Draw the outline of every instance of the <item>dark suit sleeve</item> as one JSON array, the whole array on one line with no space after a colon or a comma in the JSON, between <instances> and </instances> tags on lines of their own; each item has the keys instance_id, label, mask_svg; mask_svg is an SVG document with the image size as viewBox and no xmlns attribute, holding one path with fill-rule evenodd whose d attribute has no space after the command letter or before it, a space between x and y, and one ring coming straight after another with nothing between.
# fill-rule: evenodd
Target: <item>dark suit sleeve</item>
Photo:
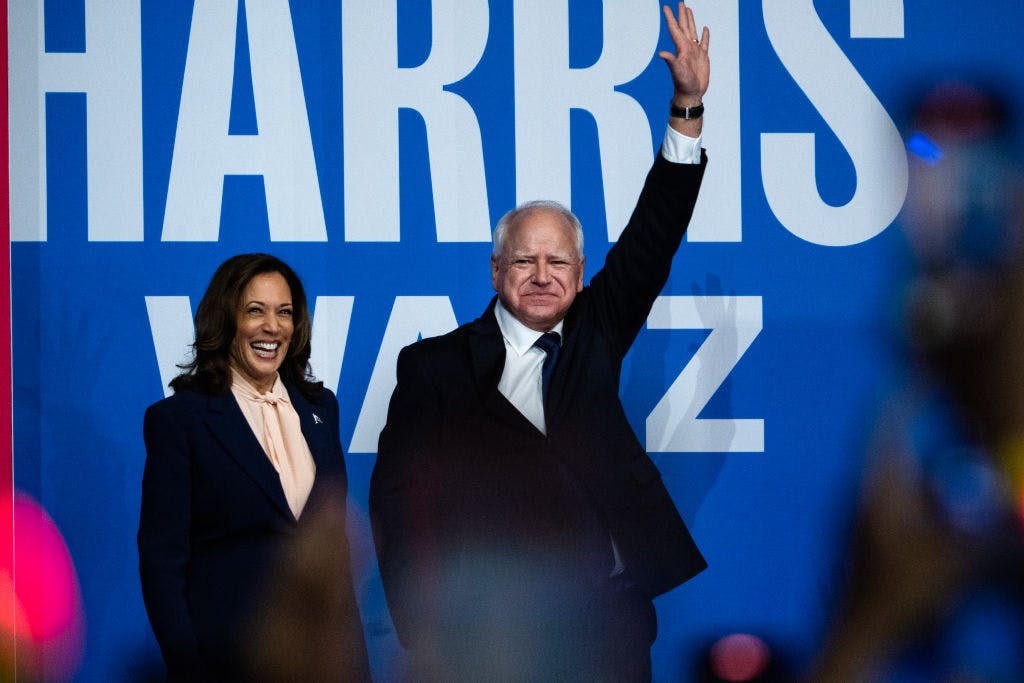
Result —
<instances>
[{"instance_id":1,"label":"dark suit sleeve","mask_svg":"<svg viewBox=\"0 0 1024 683\"><path fill-rule=\"evenodd\" d=\"M436 567L436 525L431 511L438 478L433 452L437 427L442 419L438 396L421 363L417 362L410 346L400 353L397 363L397 384L390 402L386 424L379 438L378 453L371 479L369 505L381 576L390 613L400 640L407 649L413 647L424 623L435 614L436 583L432 574Z\"/></svg>"},{"instance_id":2,"label":"dark suit sleeve","mask_svg":"<svg viewBox=\"0 0 1024 683\"><path fill-rule=\"evenodd\" d=\"M185 596L186 569L190 555L190 494L191 456L184 427L165 403L161 402L150 407L145 414L143 431L147 454L143 478L138 543L142 591L149 619L172 678L198 679L203 677L203 670Z\"/></svg>"},{"instance_id":3,"label":"dark suit sleeve","mask_svg":"<svg viewBox=\"0 0 1024 683\"><path fill-rule=\"evenodd\" d=\"M702 150L700 164L680 164L669 162L659 152L651 169L630 220L618 240L608 252L604 266L592 279L589 289L589 297L599 324L621 356L625 355L645 321L652 305L668 279L673 259L692 215L708 158Z\"/></svg>"}]
</instances>

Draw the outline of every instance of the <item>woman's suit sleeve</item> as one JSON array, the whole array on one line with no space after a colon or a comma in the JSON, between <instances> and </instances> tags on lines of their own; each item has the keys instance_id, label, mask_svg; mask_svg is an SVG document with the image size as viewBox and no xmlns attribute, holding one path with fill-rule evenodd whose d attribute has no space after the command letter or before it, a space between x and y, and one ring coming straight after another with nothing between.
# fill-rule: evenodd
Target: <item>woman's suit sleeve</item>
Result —
<instances>
[{"instance_id":1,"label":"woman's suit sleeve","mask_svg":"<svg viewBox=\"0 0 1024 683\"><path fill-rule=\"evenodd\" d=\"M148 615L172 679L195 680L203 678L203 669L185 595L186 571L190 555L190 527L191 451L186 427L168 402L162 401L150 407L145 414L143 431L147 455L143 477L138 543L142 592Z\"/></svg>"}]
</instances>

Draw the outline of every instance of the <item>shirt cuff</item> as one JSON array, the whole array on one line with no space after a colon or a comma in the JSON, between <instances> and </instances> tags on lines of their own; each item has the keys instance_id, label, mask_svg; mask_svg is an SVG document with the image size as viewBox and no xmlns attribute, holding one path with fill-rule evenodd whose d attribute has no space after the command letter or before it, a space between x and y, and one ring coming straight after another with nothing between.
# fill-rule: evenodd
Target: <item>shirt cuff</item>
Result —
<instances>
[{"instance_id":1,"label":"shirt cuff","mask_svg":"<svg viewBox=\"0 0 1024 683\"><path fill-rule=\"evenodd\" d=\"M661 151L662 156L668 161L675 163L699 164L701 160L701 148L702 136L692 138L681 133L666 125L666 132Z\"/></svg>"}]
</instances>

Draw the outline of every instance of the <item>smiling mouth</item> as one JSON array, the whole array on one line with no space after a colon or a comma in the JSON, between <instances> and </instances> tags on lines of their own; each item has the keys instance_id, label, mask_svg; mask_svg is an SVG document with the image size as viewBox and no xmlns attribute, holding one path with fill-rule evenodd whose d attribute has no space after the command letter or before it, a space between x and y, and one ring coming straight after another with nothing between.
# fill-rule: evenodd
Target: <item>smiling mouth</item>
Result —
<instances>
[{"instance_id":1,"label":"smiling mouth","mask_svg":"<svg viewBox=\"0 0 1024 683\"><path fill-rule=\"evenodd\" d=\"M270 359L275 356L277 351L280 346L280 342L252 342L250 347L258 357L263 358Z\"/></svg>"}]
</instances>

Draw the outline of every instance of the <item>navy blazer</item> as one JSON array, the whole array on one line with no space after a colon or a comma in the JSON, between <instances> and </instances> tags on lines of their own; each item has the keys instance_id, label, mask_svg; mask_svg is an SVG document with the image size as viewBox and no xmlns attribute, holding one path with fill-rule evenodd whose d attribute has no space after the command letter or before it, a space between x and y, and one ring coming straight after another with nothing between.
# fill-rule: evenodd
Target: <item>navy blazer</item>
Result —
<instances>
[{"instance_id":1,"label":"navy blazer","mask_svg":"<svg viewBox=\"0 0 1024 683\"><path fill-rule=\"evenodd\" d=\"M265 590L260 581L276 570L282 542L295 535L300 526L289 507L277 474L230 391L215 396L183 390L148 407L143 421L146 450L138 541L141 583L147 612L171 676L188 680L242 677L239 656L248 634L248 621ZM315 400L307 400L293 385L285 383L316 466L316 479L302 518L324 497L333 496L342 503L335 508L344 511L347 483L339 432L338 407L334 394L325 388ZM336 548L339 563L348 568L348 546ZM353 613L357 616L350 574L347 579ZM362 641L361 623L352 623Z\"/></svg>"},{"instance_id":2,"label":"navy blazer","mask_svg":"<svg viewBox=\"0 0 1024 683\"><path fill-rule=\"evenodd\" d=\"M631 429L619 398L620 365L668 277L672 260L693 210L706 162L704 155L700 165L673 164L658 155L626 230L608 253L605 265L576 297L565 319L562 350L552 375L546 407L547 435L540 433L496 388L504 367L505 347L491 304L480 318L440 337L425 339L403 349L398 359L397 378L371 481L370 506L386 600L402 644L414 651L436 649L487 638L494 617L521 621L544 639L540 613L549 613L552 624L587 601L588 595L607 583L614 563L609 537L614 538L629 577L649 599L687 580L706 566L655 467Z\"/></svg>"}]
</instances>

